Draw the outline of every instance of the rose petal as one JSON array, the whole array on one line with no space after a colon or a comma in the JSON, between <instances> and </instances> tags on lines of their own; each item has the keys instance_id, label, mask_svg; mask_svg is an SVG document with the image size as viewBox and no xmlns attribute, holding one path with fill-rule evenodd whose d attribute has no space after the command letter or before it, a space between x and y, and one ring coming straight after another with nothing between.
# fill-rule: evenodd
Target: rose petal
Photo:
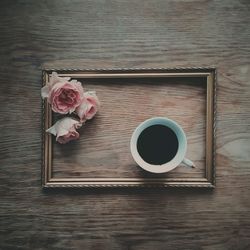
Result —
<instances>
[{"instance_id":1,"label":"rose petal","mask_svg":"<svg viewBox=\"0 0 250 250\"><path fill-rule=\"evenodd\" d=\"M82 124L77 120L70 117L65 117L59 120L51 127L47 130L46 131L58 137L61 136L65 135L73 128L77 128L81 127Z\"/></svg>"},{"instance_id":2,"label":"rose petal","mask_svg":"<svg viewBox=\"0 0 250 250\"><path fill-rule=\"evenodd\" d=\"M56 72L52 72L51 77L48 84L51 88L57 83L60 82L67 82L72 78L68 77L59 77L57 73Z\"/></svg>"},{"instance_id":3,"label":"rose petal","mask_svg":"<svg viewBox=\"0 0 250 250\"><path fill-rule=\"evenodd\" d=\"M46 84L41 90L41 95L43 99L48 97L49 96L49 92L50 90L48 86Z\"/></svg>"},{"instance_id":4,"label":"rose petal","mask_svg":"<svg viewBox=\"0 0 250 250\"><path fill-rule=\"evenodd\" d=\"M76 108L76 112L79 117L81 121L88 120L92 119L94 117L98 110L100 106L100 103L95 91L89 91L84 93L84 98L80 106Z\"/></svg>"}]
</instances>

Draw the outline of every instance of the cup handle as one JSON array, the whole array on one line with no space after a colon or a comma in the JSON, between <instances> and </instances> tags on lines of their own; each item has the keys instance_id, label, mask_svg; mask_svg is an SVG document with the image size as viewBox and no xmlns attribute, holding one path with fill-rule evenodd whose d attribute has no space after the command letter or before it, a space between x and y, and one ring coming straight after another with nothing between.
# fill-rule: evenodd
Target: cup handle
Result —
<instances>
[{"instance_id":1,"label":"cup handle","mask_svg":"<svg viewBox=\"0 0 250 250\"><path fill-rule=\"evenodd\" d=\"M186 158L184 158L182 162L183 164L189 167L195 168L195 164L190 160Z\"/></svg>"}]
</instances>

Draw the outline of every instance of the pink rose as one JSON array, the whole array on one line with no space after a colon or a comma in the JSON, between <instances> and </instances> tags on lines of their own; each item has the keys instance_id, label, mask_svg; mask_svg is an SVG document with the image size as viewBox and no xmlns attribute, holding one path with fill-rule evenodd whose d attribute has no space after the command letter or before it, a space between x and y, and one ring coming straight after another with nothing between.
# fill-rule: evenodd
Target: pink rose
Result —
<instances>
[{"instance_id":1,"label":"pink rose","mask_svg":"<svg viewBox=\"0 0 250 250\"><path fill-rule=\"evenodd\" d=\"M92 119L94 117L98 110L100 106L100 103L97 96L96 95L95 91L89 91L84 93L84 97L79 107L76 108L76 112L79 117L81 122Z\"/></svg>"},{"instance_id":2,"label":"pink rose","mask_svg":"<svg viewBox=\"0 0 250 250\"><path fill-rule=\"evenodd\" d=\"M50 95L49 93L48 101L51 105L52 110L55 112L62 114L72 113L81 103L83 99L83 89L81 83L73 80L70 82L60 82L55 84L51 90Z\"/></svg>"},{"instance_id":3,"label":"pink rose","mask_svg":"<svg viewBox=\"0 0 250 250\"><path fill-rule=\"evenodd\" d=\"M43 98L48 98L48 101L51 105L51 107L53 111L61 114L65 114L74 112L77 107L82 103L84 91L82 86L80 82L77 82L77 80L72 80L70 81L69 82L70 78L66 78L58 77L57 73L53 72L50 80L47 85L43 87L41 93Z\"/></svg>"},{"instance_id":4,"label":"pink rose","mask_svg":"<svg viewBox=\"0 0 250 250\"><path fill-rule=\"evenodd\" d=\"M42 98L48 98L51 90L56 83L61 82L67 82L72 78L68 77L59 77L57 73L56 72L52 72L52 74L50 78L48 83L41 89L41 92Z\"/></svg>"},{"instance_id":5,"label":"pink rose","mask_svg":"<svg viewBox=\"0 0 250 250\"><path fill-rule=\"evenodd\" d=\"M64 117L58 121L51 127L47 130L46 131L56 136L56 141L57 141L62 144L64 144L72 140L75 140L79 138L79 133L75 130L81 127L82 125L80 122L70 117Z\"/></svg>"}]
</instances>

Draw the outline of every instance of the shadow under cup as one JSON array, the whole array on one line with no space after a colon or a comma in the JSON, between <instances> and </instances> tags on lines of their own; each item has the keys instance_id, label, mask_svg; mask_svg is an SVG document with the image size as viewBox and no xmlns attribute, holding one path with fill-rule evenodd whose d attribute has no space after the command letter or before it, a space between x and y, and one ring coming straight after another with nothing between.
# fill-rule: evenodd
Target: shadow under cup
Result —
<instances>
[{"instance_id":1,"label":"shadow under cup","mask_svg":"<svg viewBox=\"0 0 250 250\"><path fill-rule=\"evenodd\" d=\"M172 170L178 166L184 159L186 153L187 145L187 141L186 136L182 128L174 121L164 117L156 117L147 120L143 122L137 127L133 133L131 138L130 145L131 153L136 163L143 169L150 172L155 173L164 173ZM175 134L177 138L178 142L178 148L174 157L169 161L165 163L161 164L155 164L149 163L143 159L138 151L137 142L138 144L138 139L143 132L148 128L155 125L161 125L171 129Z\"/></svg>"}]
</instances>

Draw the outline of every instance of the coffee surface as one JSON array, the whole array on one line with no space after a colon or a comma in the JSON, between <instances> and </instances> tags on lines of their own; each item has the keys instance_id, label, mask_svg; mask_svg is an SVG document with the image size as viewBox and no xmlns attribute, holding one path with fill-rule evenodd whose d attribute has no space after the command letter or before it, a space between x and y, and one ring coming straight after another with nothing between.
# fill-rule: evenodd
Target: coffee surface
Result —
<instances>
[{"instance_id":1,"label":"coffee surface","mask_svg":"<svg viewBox=\"0 0 250 250\"><path fill-rule=\"evenodd\" d=\"M138 137L137 144L137 149L139 154L143 160L150 164L157 165L161 165L166 163L172 160L175 156L178 150L178 139L176 135L172 129L163 125L152 125L141 132L140 136Z\"/></svg>"}]
</instances>

